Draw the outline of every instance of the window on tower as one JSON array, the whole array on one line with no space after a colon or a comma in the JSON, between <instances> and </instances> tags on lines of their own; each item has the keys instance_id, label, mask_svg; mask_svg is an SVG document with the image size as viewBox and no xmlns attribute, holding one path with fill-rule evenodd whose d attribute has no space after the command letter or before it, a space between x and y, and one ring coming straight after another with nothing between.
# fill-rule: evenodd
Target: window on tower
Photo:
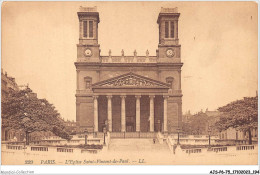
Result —
<instances>
[{"instance_id":1,"label":"window on tower","mask_svg":"<svg viewBox=\"0 0 260 175\"><path fill-rule=\"evenodd\" d=\"M171 30L170 33L171 31L170 36L172 38L174 38L174 22L172 20L170 23L170 28Z\"/></svg>"},{"instance_id":2,"label":"window on tower","mask_svg":"<svg viewBox=\"0 0 260 175\"><path fill-rule=\"evenodd\" d=\"M89 37L92 38L93 36L93 21L89 21Z\"/></svg>"},{"instance_id":3,"label":"window on tower","mask_svg":"<svg viewBox=\"0 0 260 175\"><path fill-rule=\"evenodd\" d=\"M165 38L174 38L174 22L172 21L166 21L165 24Z\"/></svg>"},{"instance_id":4,"label":"window on tower","mask_svg":"<svg viewBox=\"0 0 260 175\"><path fill-rule=\"evenodd\" d=\"M169 38L169 22L167 20L165 23L165 38Z\"/></svg>"},{"instance_id":5,"label":"window on tower","mask_svg":"<svg viewBox=\"0 0 260 175\"><path fill-rule=\"evenodd\" d=\"M83 37L88 38L93 38L93 21L83 21Z\"/></svg>"},{"instance_id":6,"label":"window on tower","mask_svg":"<svg viewBox=\"0 0 260 175\"><path fill-rule=\"evenodd\" d=\"M87 27L88 26L87 23L89 21L83 21L83 36L86 37L88 36L87 33L88 32Z\"/></svg>"}]
</instances>

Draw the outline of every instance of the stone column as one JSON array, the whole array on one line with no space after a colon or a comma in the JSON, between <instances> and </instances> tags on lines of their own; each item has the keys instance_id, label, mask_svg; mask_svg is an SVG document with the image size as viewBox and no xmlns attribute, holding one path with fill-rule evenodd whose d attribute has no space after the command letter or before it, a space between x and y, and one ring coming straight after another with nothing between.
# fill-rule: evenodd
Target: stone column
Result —
<instances>
[{"instance_id":1,"label":"stone column","mask_svg":"<svg viewBox=\"0 0 260 175\"><path fill-rule=\"evenodd\" d=\"M80 89L79 84L80 80L79 79L80 74L80 70L77 70L77 80L76 81L77 85L76 83L77 89L78 91Z\"/></svg>"},{"instance_id":2,"label":"stone column","mask_svg":"<svg viewBox=\"0 0 260 175\"><path fill-rule=\"evenodd\" d=\"M168 108L167 110L168 104L168 96L163 96L164 98L164 123L163 121L164 125L163 128L165 129L162 131L167 132L168 132L167 126L168 122L167 124L167 118Z\"/></svg>"},{"instance_id":3,"label":"stone column","mask_svg":"<svg viewBox=\"0 0 260 175\"><path fill-rule=\"evenodd\" d=\"M178 87L180 91L181 89L181 70L178 70L179 78L179 87Z\"/></svg>"},{"instance_id":4,"label":"stone column","mask_svg":"<svg viewBox=\"0 0 260 175\"><path fill-rule=\"evenodd\" d=\"M97 101L98 97L99 96L95 95L93 96L94 102L94 132L98 132L98 99Z\"/></svg>"},{"instance_id":5,"label":"stone column","mask_svg":"<svg viewBox=\"0 0 260 175\"><path fill-rule=\"evenodd\" d=\"M154 100L155 96L153 95L148 96L150 97L150 132L154 132Z\"/></svg>"},{"instance_id":6,"label":"stone column","mask_svg":"<svg viewBox=\"0 0 260 175\"><path fill-rule=\"evenodd\" d=\"M178 20L175 20L174 23L174 38L177 39L178 39Z\"/></svg>"},{"instance_id":7,"label":"stone column","mask_svg":"<svg viewBox=\"0 0 260 175\"><path fill-rule=\"evenodd\" d=\"M79 22L79 38L82 38L83 36L83 23L81 19Z\"/></svg>"},{"instance_id":8,"label":"stone column","mask_svg":"<svg viewBox=\"0 0 260 175\"><path fill-rule=\"evenodd\" d=\"M126 123L125 108L125 100L126 96L124 95L119 96L121 97L121 132L125 132L126 130Z\"/></svg>"},{"instance_id":9,"label":"stone column","mask_svg":"<svg viewBox=\"0 0 260 175\"><path fill-rule=\"evenodd\" d=\"M141 95L137 95L135 96L136 98L136 132L140 132L140 101Z\"/></svg>"},{"instance_id":10,"label":"stone column","mask_svg":"<svg viewBox=\"0 0 260 175\"><path fill-rule=\"evenodd\" d=\"M108 95L107 97L108 105L108 109L107 107L108 113L108 131L112 132L112 105L111 98L112 100L112 95Z\"/></svg>"}]
</instances>

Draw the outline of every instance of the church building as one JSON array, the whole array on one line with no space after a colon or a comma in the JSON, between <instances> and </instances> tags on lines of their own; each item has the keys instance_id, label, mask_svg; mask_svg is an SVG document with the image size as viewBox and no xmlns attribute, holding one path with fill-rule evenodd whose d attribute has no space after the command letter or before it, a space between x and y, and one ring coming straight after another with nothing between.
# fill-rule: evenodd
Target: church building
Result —
<instances>
[{"instance_id":1,"label":"church building","mask_svg":"<svg viewBox=\"0 0 260 175\"><path fill-rule=\"evenodd\" d=\"M181 48L178 37L178 22L180 14L176 8L162 8L158 16L157 23L159 28L158 35L158 48L156 51L156 56L150 56L148 49L145 55L139 56L135 50L132 55L125 55L123 49L120 56L113 56L109 50L108 55L100 55L100 46L98 42L98 25L100 22L99 14L96 7L81 7L78 13L79 25L79 42L77 45L77 60L75 63L77 75L76 104L76 120L77 126L90 132L102 132L105 130L112 134L115 133L153 133L157 132L170 133L175 133L181 126L182 114L181 68L183 65L181 58Z\"/></svg>"}]
</instances>

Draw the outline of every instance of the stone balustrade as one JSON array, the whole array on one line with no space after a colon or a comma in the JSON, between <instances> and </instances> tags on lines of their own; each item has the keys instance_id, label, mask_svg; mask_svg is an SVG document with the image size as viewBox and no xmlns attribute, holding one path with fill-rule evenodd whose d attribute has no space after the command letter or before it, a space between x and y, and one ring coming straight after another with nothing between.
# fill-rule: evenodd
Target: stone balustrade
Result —
<instances>
[{"instance_id":1,"label":"stone balustrade","mask_svg":"<svg viewBox=\"0 0 260 175\"><path fill-rule=\"evenodd\" d=\"M214 147L212 148L213 152L220 152L227 151L227 147Z\"/></svg>"},{"instance_id":2,"label":"stone balustrade","mask_svg":"<svg viewBox=\"0 0 260 175\"><path fill-rule=\"evenodd\" d=\"M75 155L82 154L82 153L97 154L97 153L102 151L105 147L102 145L90 145L89 148L73 148L67 147L45 146L34 146L14 145L2 144L2 153L14 153L19 152L24 153L28 155L30 154L35 155L49 155L57 153L61 155L64 154L70 154L75 153ZM258 146L259 145L240 145L238 146L223 146L211 147L212 151L208 151L208 147L198 148L182 148L183 156L188 155L186 156L190 156L200 154L200 155L211 154L217 155L220 151L222 156L224 153L225 155L230 156L235 156L241 153L241 151L250 152L250 154L255 153L257 154ZM167 142L170 150L172 154L175 152L176 146L168 136ZM110 143L106 141L106 145Z\"/></svg>"},{"instance_id":3,"label":"stone balustrade","mask_svg":"<svg viewBox=\"0 0 260 175\"><path fill-rule=\"evenodd\" d=\"M180 139L197 139L195 140L200 139L204 140L204 139L208 140L209 139L208 135L180 135ZM178 137L178 135L176 134L169 136L174 139L177 139ZM215 135L213 136L211 136L211 140L215 139L219 139L219 137Z\"/></svg>"},{"instance_id":4,"label":"stone balustrade","mask_svg":"<svg viewBox=\"0 0 260 175\"><path fill-rule=\"evenodd\" d=\"M239 145L241 146L237 146L236 149L237 150L254 150L254 145Z\"/></svg>"},{"instance_id":5,"label":"stone balustrade","mask_svg":"<svg viewBox=\"0 0 260 175\"><path fill-rule=\"evenodd\" d=\"M12 145L6 145L6 148L9 149L18 150L22 150L23 148L23 146L19 145L20 146Z\"/></svg>"},{"instance_id":6,"label":"stone balustrade","mask_svg":"<svg viewBox=\"0 0 260 175\"><path fill-rule=\"evenodd\" d=\"M179 140L181 144L188 145L208 145L209 141L209 137L206 135L180 135L180 136ZM168 137L171 141L173 144L177 144L178 140L178 136L179 135L176 134L172 135L168 136ZM219 139L219 137L217 136L211 136L211 144L216 144L216 143Z\"/></svg>"},{"instance_id":7,"label":"stone balustrade","mask_svg":"<svg viewBox=\"0 0 260 175\"><path fill-rule=\"evenodd\" d=\"M87 143L90 144L101 144L101 140L99 139L87 139Z\"/></svg>"},{"instance_id":8,"label":"stone balustrade","mask_svg":"<svg viewBox=\"0 0 260 175\"><path fill-rule=\"evenodd\" d=\"M33 146L35 147L31 147L31 151L48 151L48 147L37 147Z\"/></svg>"},{"instance_id":9,"label":"stone balustrade","mask_svg":"<svg viewBox=\"0 0 260 175\"><path fill-rule=\"evenodd\" d=\"M184 152L188 154L195 153L202 153L202 149L198 148L194 148L192 149L187 149L183 150Z\"/></svg>"},{"instance_id":10,"label":"stone balustrade","mask_svg":"<svg viewBox=\"0 0 260 175\"><path fill-rule=\"evenodd\" d=\"M104 63L157 63L157 57L153 56L135 56L137 57L133 56L102 56L101 58L101 62Z\"/></svg>"},{"instance_id":11,"label":"stone balustrade","mask_svg":"<svg viewBox=\"0 0 260 175\"><path fill-rule=\"evenodd\" d=\"M57 152L66 152L73 153L73 149L67 148L57 148Z\"/></svg>"}]
</instances>

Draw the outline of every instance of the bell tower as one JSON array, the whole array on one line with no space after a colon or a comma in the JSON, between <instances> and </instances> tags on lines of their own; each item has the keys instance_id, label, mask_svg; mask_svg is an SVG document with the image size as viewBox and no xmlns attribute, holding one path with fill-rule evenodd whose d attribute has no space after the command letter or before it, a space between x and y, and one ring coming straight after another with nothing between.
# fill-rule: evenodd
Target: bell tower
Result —
<instances>
[{"instance_id":1,"label":"bell tower","mask_svg":"<svg viewBox=\"0 0 260 175\"><path fill-rule=\"evenodd\" d=\"M98 41L98 28L99 18L99 14L97 11L97 7L80 7L80 9L78 13L79 25L79 44L77 44L77 60L80 61L95 62L99 62L100 52Z\"/></svg>"},{"instance_id":2,"label":"bell tower","mask_svg":"<svg viewBox=\"0 0 260 175\"><path fill-rule=\"evenodd\" d=\"M178 21L180 14L178 11L177 7L175 8L164 8L162 7L160 12L158 18L157 22L159 26L159 43L157 53L159 63L160 62L180 62L181 54L180 55L181 50L181 46L179 45L178 30Z\"/></svg>"}]
</instances>

